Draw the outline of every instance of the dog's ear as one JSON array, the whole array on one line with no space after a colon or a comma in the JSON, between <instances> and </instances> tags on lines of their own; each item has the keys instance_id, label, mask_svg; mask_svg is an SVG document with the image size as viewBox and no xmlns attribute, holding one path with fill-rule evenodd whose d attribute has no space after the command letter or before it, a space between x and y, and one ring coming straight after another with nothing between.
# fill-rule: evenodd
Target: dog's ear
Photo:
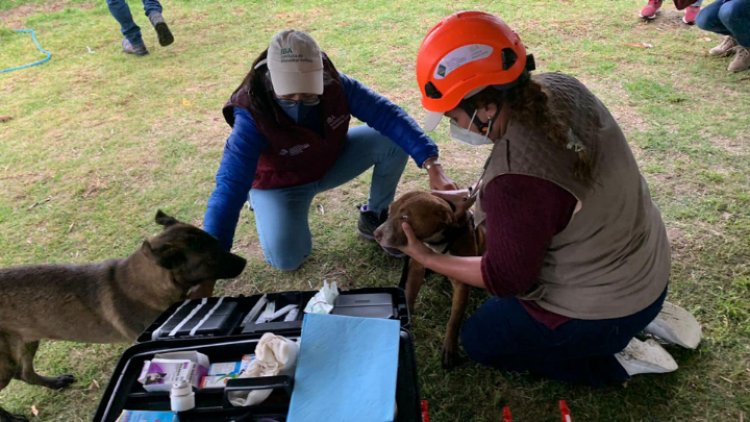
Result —
<instances>
[{"instance_id":1,"label":"dog's ear","mask_svg":"<svg viewBox=\"0 0 750 422\"><path fill-rule=\"evenodd\" d=\"M161 210L159 209L155 217L155 222L165 227L168 227L174 224L178 223L178 221L174 218L166 214Z\"/></svg>"},{"instance_id":2,"label":"dog's ear","mask_svg":"<svg viewBox=\"0 0 750 422\"><path fill-rule=\"evenodd\" d=\"M185 262L186 258L183 252L179 249L170 244L165 244L155 248L146 240L143 242L142 247L143 251L160 266L166 269L172 270Z\"/></svg>"},{"instance_id":3,"label":"dog's ear","mask_svg":"<svg viewBox=\"0 0 750 422\"><path fill-rule=\"evenodd\" d=\"M450 204L453 211L456 222L461 222L465 220L470 209L474 204L476 200L476 195L472 196L469 189L459 189L461 190L441 191L433 190L431 193L435 196L442 198Z\"/></svg>"},{"instance_id":4,"label":"dog's ear","mask_svg":"<svg viewBox=\"0 0 750 422\"><path fill-rule=\"evenodd\" d=\"M472 197L467 198L459 204L457 206L454 214L457 221L465 221L469 213L471 208L474 204L476 200L476 196Z\"/></svg>"}]
</instances>

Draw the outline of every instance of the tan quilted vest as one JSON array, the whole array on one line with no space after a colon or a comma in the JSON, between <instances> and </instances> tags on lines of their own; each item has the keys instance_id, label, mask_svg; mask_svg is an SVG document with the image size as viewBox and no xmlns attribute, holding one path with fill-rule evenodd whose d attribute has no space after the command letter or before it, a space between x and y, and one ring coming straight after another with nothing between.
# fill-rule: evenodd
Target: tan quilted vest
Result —
<instances>
[{"instance_id":1,"label":"tan quilted vest","mask_svg":"<svg viewBox=\"0 0 750 422\"><path fill-rule=\"evenodd\" d=\"M535 288L522 298L534 300L543 308L562 315L582 319L602 319L626 316L641 310L656 300L668 283L670 268L670 248L660 213L653 203L646 183L640 172L623 133L605 106L575 78L558 73L535 75L534 80L542 85L556 111L563 114L570 123L570 149L564 149L553 144L539 129L526 127L511 119L504 137L495 143L487 164L483 187L491 180L504 174L528 175L551 181L573 194L578 200L578 209L564 230L556 235L549 246ZM573 144L583 145L595 159L594 182L588 186L573 176L573 167L577 154L572 151ZM485 220L481 204L483 190L479 196L476 220L480 225Z\"/></svg>"}]
</instances>

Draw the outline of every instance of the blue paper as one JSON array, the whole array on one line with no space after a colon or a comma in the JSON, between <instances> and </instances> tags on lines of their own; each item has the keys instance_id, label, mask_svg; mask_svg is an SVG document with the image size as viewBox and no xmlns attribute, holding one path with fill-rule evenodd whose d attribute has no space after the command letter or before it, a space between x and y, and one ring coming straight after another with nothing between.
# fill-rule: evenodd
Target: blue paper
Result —
<instances>
[{"instance_id":1,"label":"blue paper","mask_svg":"<svg viewBox=\"0 0 750 422\"><path fill-rule=\"evenodd\" d=\"M399 342L400 322L396 320L354 317L322 314L306 314L303 320L298 360L287 422L325 421L330 422L389 422L394 420Z\"/></svg>"},{"instance_id":2,"label":"blue paper","mask_svg":"<svg viewBox=\"0 0 750 422\"><path fill-rule=\"evenodd\" d=\"M174 412L164 411L134 410L123 410L116 422L179 422L178 416Z\"/></svg>"}]
</instances>

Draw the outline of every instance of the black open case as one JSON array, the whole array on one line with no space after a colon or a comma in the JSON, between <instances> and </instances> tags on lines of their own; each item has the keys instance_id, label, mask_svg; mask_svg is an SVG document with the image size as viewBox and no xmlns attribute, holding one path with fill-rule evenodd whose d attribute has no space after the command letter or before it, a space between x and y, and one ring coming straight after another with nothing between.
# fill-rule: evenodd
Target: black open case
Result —
<instances>
[{"instance_id":1,"label":"black open case","mask_svg":"<svg viewBox=\"0 0 750 422\"><path fill-rule=\"evenodd\" d=\"M185 351L197 351L208 356L211 362L237 361L245 354L254 353L255 346L263 333L270 332L297 340L300 335L304 307L316 291L289 291L263 295L215 298L185 301L174 305L160 316L121 356L105 391L93 420L97 422L115 422L123 410L170 410L169 392L147 392L137 380L144 363L158 353ZM195 390L195 409L178 413L180 422L257 421L264 418L271 418L280 421L286 420L294 380L287 376L235 379L228 381L226 388L210 388ZM333 314L391 318L399 320L401 324L396 395L397 422L421 422L420 401L415 356L410 330L410 321L403 290L394 288L366 288L340 292ZM264 300L275 301L277 308L290 304L298 305L299 314L291 321L271 321L260 324L245 321L258 302ZM259 405L248 407L235 407L228 403L226 392L234 390L249 390L274 388L271 396ZM213 309L210 319L205 317L208 309ZM193 326L192 321L202 321Z\"/></svg>"}]
</instances>

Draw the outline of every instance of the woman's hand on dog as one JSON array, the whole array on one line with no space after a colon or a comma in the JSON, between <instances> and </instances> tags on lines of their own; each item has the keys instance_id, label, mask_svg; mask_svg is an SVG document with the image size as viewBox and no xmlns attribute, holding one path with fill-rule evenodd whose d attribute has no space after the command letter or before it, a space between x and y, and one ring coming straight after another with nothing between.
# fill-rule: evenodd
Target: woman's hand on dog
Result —
<instances>
[{"instance_id":1,"label":"woman's hand on dog","mask_svg":"<svg viewBox=\"0 0 750 422\"><path fill-rule=\"evenodd\" d=\"M407 245L399 248L400 250L425 267L460 282L476 287L486 289L481 269L481 264L482 256L457 256L440 254L431 249L417 239L410 225L406 222L401 222L402 229L407 239Z\"/></svg>"},{"instance_id":2,"label":"woman's hand on dog","mask_svg":"<svg viewBox=\"0 0 750 422\"><path fill-rule=\"evenodd\" d=\"M403 247L398 248L413 259L423 264L428 256L436 253L417 238L408 222L402 222L402 228L407 240L407 244Z\"/></svg>"}]
</instances>

